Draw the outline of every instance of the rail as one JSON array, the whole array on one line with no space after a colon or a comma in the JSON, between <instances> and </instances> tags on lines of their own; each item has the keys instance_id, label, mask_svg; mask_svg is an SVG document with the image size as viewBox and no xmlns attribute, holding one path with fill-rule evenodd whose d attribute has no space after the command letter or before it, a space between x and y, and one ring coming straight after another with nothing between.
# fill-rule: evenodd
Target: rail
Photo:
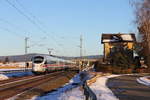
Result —
<instances>
[{"instance_id":1,"label":"rail","mask_svg":"<svg viewBox=\"0 0 150 100\"><path fill-rule=\"evenodd\" d=\"M83 85L84 92L85 98L85 100L97 100L97 98L93 91L91 90L87 84L86 80Z\"/></svg>"},{"instance_id":2,"label":"rail","mask_svg":"<svg viewBox=\"0 0 150 100\"><path fill-rule=\"evenodd\" d=\"M59 78L61 76L67 75L65 74L67 73L59 72L55 72L57 73L52 73L44 75L37 76L33 76L33 77L21 80L12 81L8 83L3 83L5 84L1 83L0 86L0 100L4 100L13 96L17 94L24 93L22 92L27 91L35 88L40 86L41 84L41 86L49 81L51 81L53 83L52 81ZM20 100L22 100L21 98Z\"/></svg>"}]
</instances>

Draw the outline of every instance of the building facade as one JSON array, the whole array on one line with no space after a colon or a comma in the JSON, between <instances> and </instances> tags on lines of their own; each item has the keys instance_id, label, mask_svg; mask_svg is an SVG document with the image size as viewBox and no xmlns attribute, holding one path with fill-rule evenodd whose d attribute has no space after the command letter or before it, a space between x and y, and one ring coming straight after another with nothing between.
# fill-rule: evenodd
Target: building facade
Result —
<instances>
[{"instance_id":1,"label":"building facade","mask_svg":"<svg viewBox=\"0 0 150 100\"><path fill-rule=\"evenodd\" d=\"M107 59L109 56L111 52L113 52L114 49L113 48L118 46L121 45L124 47L129 48L127 49L133 50L134 49L134 45L136 41L135 33L134 35L133 33L127 34L123 33L113 34L109 34L103 33L102 35L101 42L104 46L103 53L104 51L104 60L108 60Z\"/></svg>"}]
</instances>

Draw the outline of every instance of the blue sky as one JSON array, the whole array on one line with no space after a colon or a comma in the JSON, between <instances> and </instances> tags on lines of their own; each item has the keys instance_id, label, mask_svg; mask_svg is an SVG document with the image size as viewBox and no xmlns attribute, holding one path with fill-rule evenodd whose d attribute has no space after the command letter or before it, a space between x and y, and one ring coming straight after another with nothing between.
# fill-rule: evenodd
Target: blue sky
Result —
<instances>
[{"instance_id":1,"label":"blue sky","mask_svg":"<svg viewBox=\"0 0 150 100\"><path fill-rule=\"evenodd\" d=\"M24 38L29 36L29 40L28 44L30 47L28 50L29 53L48 53L48 47L53 49L52 53L58 55L71 56L79 56L80 52L79 51L80 37L81 33L83 37L83 55L96 55L103 54L103 47L101 44L101 33L114 33L123 32L127 33L135 31L133 21L134 19L133 10L129 3L129 0L0 0L0 35L1 33L0 39L0 43L1 47L0 51L0 55L11 55L24 54ZM20 10L24 15L21 14L7 2L8 1ZM36 25L28 20L30 19L37 24Z\"/></svg>"}]
</instances>

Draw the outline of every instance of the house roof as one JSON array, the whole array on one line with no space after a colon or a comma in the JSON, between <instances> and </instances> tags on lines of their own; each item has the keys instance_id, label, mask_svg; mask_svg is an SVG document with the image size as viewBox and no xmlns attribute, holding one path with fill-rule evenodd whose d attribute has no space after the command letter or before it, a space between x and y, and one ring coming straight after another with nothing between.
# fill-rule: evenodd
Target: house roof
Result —
<instances>
[{"instance_id":1,"label":"house roof","mask_svg":"<svg viewBox=\"0 0 150 100\"><path fill-rule=\"evenodd\" d=\"M104 33L102 34L101 43L108 43L121 42L135 42L136 40L135 34L132 33L128 34L123 33L113 34L108 34Z\"/></svg>"}]
</instances>

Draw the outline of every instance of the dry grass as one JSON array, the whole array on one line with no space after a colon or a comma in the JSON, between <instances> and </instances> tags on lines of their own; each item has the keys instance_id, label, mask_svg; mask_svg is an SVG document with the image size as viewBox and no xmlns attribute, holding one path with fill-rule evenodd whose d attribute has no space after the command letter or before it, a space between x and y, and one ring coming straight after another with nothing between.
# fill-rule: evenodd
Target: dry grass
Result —
<instances>
[{"instance_id":1,"label":"dry grass","mask_svg":"<svg viewBox=\"0 0 150 100\"><path fill-rule=\"evenodd\" d=\"M91 84L96 82L97 78L104 76L112 75L109 73L95 73L95 76L89 80L87 80L87 84L90 85L91 85Z\"/></svg>"},{"instance_id":2,"label":"dry grass","mask_svg":"<svg viewBox=\"0 0 150 100\"><path fill-rule=\"evenodd\" d=\"M0 69L13 69L17 68L21 68L23 67L15 66L0 66Z\"/></svg>"},{"instance_id":3,"label":"dry grass","mask_svg":"<svg viewBox=\"0 0 150 100\"><path fill-rule=\"evenodd\" d=\"M23 68L25 67L15 66L0 66L0 69L14 69ZM32 67L27 67L30 68Z\"/></svg>"}]
</instances>

